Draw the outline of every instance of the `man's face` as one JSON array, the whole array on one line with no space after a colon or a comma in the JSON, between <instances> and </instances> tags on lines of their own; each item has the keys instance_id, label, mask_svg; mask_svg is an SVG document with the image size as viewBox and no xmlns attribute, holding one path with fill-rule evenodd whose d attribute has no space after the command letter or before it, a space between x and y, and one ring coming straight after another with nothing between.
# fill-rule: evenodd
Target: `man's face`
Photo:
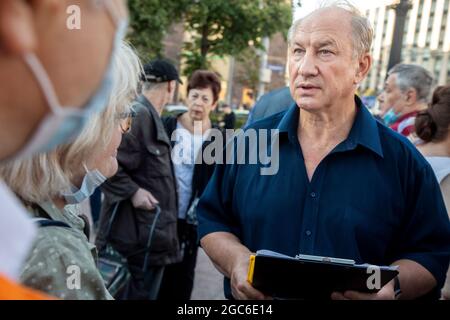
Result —
<instances>
[{"instance_id":1,"label":"man's face","mask_svg":"<svg viewBox=\"0 0 450 320\"><path fill-rule=\"evenodd\" d=\"M290 60L289 65L291 94L299 107L306 110L321 110L329 108L335 104L352 98L356 89L356 83L361 80L357 77L358 60L353 59L353 48L350 18L348 13L339 9L327 9L313 14L300 23L296 31L290 46Z\"/></svg>"},{"instance_id":2,"label":"man's face","mask_svg":"<svg viewBox=\"0 0 450 320\"><path fill-rule=\"evenodd\" d=\"M0 6L1 16L15 16L14 24L9 20L1 20L10 24L0 26L0 80L2 84L0 91L0 121L2 125L0 132L0 159L13 154L30 139L40 122L50 111L49 107L36 80L24 62L23 53L33 51L41 62L53 85L61 105L79 108L85 104L99 87L111 58L113 43L117 28L113 15L123 19L128 17L125 0L106 0L111 5L112 13L104 5L100 6L89 0L67 0L57 1L45 0L33 2L2 0L13 4L13 6ZM67 27L72 15L66 12L72 4L80 8L80 29L71 29ZM35 46L28 42L20 38L22 34L34 39ZM21 47L21 42L30 44Z\"/></svg>"},{"instance_id":3,"label":"man's face","mask_svg":"<svg viewBox=\"0 0 450 320\"><path fill-rule=\"evenodd\" d=\"M403 113L406 105L405 96L398 87L396 83L397 79L397 74L392 74L388 76L385 82L383 91L381 93L378 97L378 100L380 104L380 109L381 115L383 115L392 108L394 109L395 113L399 114Z\"/></svg>"}]
</instances>

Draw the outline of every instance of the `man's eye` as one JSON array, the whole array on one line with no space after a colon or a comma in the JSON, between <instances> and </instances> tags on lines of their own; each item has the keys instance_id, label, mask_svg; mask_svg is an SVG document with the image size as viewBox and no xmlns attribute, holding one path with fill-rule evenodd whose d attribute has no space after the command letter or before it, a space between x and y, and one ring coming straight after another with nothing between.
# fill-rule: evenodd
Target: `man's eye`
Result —
<instances>
[{"instance_id":1,"label":"man's eye","mask_svg":"<svg viewBox=\"0 0 450 320\"><path fill-rule=\"evenodd\" d=\"M325 56L333 54L333 52L329 50L321 50L318 52L322 55L326 55Z\"/></svg>"},{"instance_id":2,"label":"man's eye","mask_svg":"<svg viewBox=\"0 0 450 320\"><path fill-rule=\"evenodd\" d=\"M303 49L298 48L293 51L295 55L298 55L303 53L306 51Z\"/></svg>"}]
</instances>

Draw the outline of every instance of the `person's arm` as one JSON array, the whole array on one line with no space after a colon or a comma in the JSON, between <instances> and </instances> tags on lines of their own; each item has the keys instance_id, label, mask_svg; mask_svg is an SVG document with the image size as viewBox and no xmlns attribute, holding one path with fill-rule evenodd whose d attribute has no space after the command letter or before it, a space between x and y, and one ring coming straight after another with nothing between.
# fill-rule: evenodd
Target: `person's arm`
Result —
<instances>
[{"instance_id":1,"label":"person's arm","mask_svg":"<svg viewBox=\"0 0 450 320\"><path fill-rule=\"evenodd\" d=\"M125 169L119 164L118 170L116 174L105 182L101 187L102 192L108 195L109 199L110 197L113 202L119 202L124 200L129 199L139 190L139 185L137 185L129 175Z\"/></svg>"},{"instance_id":2,"label":"person's arm","mask_svg":"<svg viewBox=\"0 0 450 320\"><path fill-rule=\"evenodd\" d=\"M399 260L392 264L393 265L399 266L399 276L398 274L401 292L399 299L414 299L424 295L431 291L435 287L437 283L435 278L429 271L419 264L410 260ZM392 300L396 299L394 289L394 280L385 285L378 293L370 294L353 291L347 291L343 293L336 292L332 294L332 299L337 300Z\"/></svg>"},{"instance_id":3,"label":"person's arm","mask_svg":"<svg viewBox=\"0 0 450 320\"><path fill-rule=\"evenodd\" d=\"M241 243L235 235L227 232L215 232L207 235L201 239L201 243L202 247L213 262L217 269L226 277L230 279L232 294L235 299L242 300L246 300L250 299L255 300L260 300L269 298L262 293L251 286L247 279L249 264L249 258L252 253L244 246Z\"/></svg>"},{"instance_id":4,"label":"person's arm","mask_svg":"<svg viewBox=\"0 0 450 320\"><path fill-rule=\"evenodd\" d=\"M444 200L449 217L450 219L450 175L447 176L447 177L442 180L440 185ZM447 274L446 281L442 290L442 298L446 300L450 300L450 269L449 267Z\"/></svg>"},{"instance_id":5,"label":"person's arm","mask_svg":"<svg viewBox=\"0 0 450 320\"><path fill-rule=\"evenodd\" d=\"M218 269L226 278L230 279L232 295L236 299L263 299L267 298L264 294L253 288L247 280L249 261L251 251L241 243L239 236L242 222L232 205L233 194L235 189L236 165L236 161L232 164L217 164L213 174L201 197L197 207L198 225L198 234L200 241L202 247ZM229 142L228 147L235 147L235 138Z\"/></svg>"},{"instance_id":6,"label":"person's arm","mask_svg":"<svg viewBox=\"0 0 450 320\"><path fill-rule=\"evenodd\" d=\"M115 203L130 198L139 190L139 186L131 177L131 176L127 173L138 168L141 162L141 157L140 147L136 135L133 135L133 131L128 133L124 134L121 145L118 150L117 161L118 159L118 170L115 175L107 180L101 187L102 191L110 197ZM134 127L134 132L136 131L136 127Z\"/></svg>"},{"instance_id":7,"label":"person's arm","mask_svg":"<svg viewBox=\"0 0 450 320\"><path fill-rule=\"evenodd\" d=\"M392 259L392 265L399 265L399 274L400 288L402 292L401 299L413 299L418 298L442 287L444 283L449 264L450 241L450 225L438 183L432 170L428 165L409 176L408 187L408 197L405 201L408 205L403 223L400 229L396 231L396 237L392 242L390 250L393 254ZM387 285L376 295L365 295L361 293L352 293L351 299L388 299L393 298L393 281ZM342 294L338 296L333 295L333 298L343 298Z\"/></svg>"},{"instance_id":8,"label":"person's arm","mask_svg":"<svg viewBox=\"0 0 450 320\"><path fill-rule=\"evenodd\" d=\"M403 299L414 299L422 296L430 292L437 284L437 282L433 275L428 270L418 263L414 261L410 260L399 260L392 265L399 265L399 277L400 287L402 292L400 298Z\"/></svg>"}]
</instances>

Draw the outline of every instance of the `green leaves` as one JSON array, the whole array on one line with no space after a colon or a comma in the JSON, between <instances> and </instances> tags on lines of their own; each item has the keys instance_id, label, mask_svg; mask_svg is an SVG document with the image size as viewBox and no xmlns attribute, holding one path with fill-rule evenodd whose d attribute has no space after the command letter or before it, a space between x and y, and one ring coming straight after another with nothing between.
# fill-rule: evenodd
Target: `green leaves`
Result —
<instances>
[{"instance_id":1,"label":"green leaves","mask_svg":"<svg viewBox=\"0 0 450 320\"><path fill-rule=\"evenodd\" d=\"M129 0L132 32L129 39L136 47L144 60L160 55L162 48L162 41L169 27L176 22L183 21L186 31L191 34L190 41L184 44L183 53L187 67L184 73L188 76L193 70L209 67L211 56L217 56L221 57L229 55L237 56L250 47L262 49L261 42L263 37L272 35L278 32L286 33L291 23L292 11L290 2L282 0L182 0Z\"/></svg>"},{"instance_id":2,"label":"green leaves","mask_svg":"<svg viewBox=\"0 0 450 320\"><path fill-rule=\"evenodd\" d=\"M193 35L192 41L184 46L188 67L185 74L189 74L199 66L208 67L208 59L210 55L222 56L230 55L237 56L249 47L262 48L261 43L263 37L272 35L278 32L286 33L291 23L292 11L290 3L283 0L231 0L227 1L207 0L199 0L186 7L184 15L185 28Z\"/></svg>"},{"instance_id":3,"label":"green leaves","mask_svg":"<svg viewBox=\"0 0 450 320\"><path fill-rule=\"evenodd\" d=\"M186 0L129 0L131 24L130 26L132 30L129 37L130 42L137 48L141 58L145 61L160 55L163 48L162 42L169 27L175 22L179 22L182 17L183 11L186 5L192 1Z\"/></svg>"}]
</instances>

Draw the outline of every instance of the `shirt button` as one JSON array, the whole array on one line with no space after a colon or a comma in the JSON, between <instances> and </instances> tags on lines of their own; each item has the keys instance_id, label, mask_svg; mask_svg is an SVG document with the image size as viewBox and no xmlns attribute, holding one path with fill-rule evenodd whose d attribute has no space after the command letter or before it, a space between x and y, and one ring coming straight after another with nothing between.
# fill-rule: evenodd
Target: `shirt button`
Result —
<instances>
[{"instance_id":1,"label":"shirt button","mask_svg":"<svg viewBox=\"0 0 450 320\"><path fill-rule=\"evenodd\" d=\"M310 196L313 198L317 197L316 196L316 193L315 192L311 192Z\"/></svg>"},{"instance_id":2,"label":"shirt button","mask_svg":"<svg viewBox=\"0 0 450 320\"><path fill-rule=\"evenodd\" d=\"M309 230L308 230L305 232L307 236L311 236L312 232Z\"/></svg>"}]
</instances>

